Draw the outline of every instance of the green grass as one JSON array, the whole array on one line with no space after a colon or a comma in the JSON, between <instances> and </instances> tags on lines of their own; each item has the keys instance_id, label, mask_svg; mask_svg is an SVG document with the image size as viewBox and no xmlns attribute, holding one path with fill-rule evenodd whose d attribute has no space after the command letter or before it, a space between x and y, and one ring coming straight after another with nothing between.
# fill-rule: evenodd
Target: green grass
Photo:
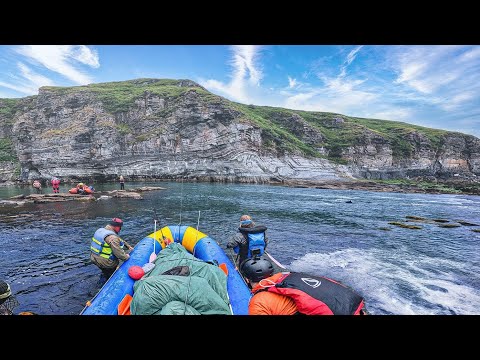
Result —
<instances>
[{"instance_id":1,"label":"green grass","mask_svg":"<svg viewBox=\"0 0 480 360\"><path fill-rule=\"evenodd\" d=\"M262 135L264 142L270 147L275 146L276 149L284 153L295 153L299 152L308 156L321 157L321 154L316 150L302 141L294 134L293 134L281 124L276 121L274 113L282 113L290 117L293 113L288 109L265 107L232 103L234 108L247 116L245 117L263 130Z\"/></svg>"},{"instance_id":2,"label":"green grass","mask_svg":"<svg viewBox=\"0 0 480 360\"><path fill-rule=\"evenodd\" d=\"M397 157L407 157L411 155L412 151L412 144L404 139L416 131L426 136L434 149L440 148L442 137L449 132L447 131L438 129L434 129L396 121L361 118L349 118L352 122L368 128L377 132L390 141L392 145L393 155Z\"/></svg>"},{"instance_id":3,"label":"green grass","mask_svg":"<svg viewBox=\"0 0 480 360\"><path fill-rule=\"evenodd\" d=\"M106 110L114 114L128 111L134 107L136 100L144 98L147 92L149 92L167 98L177 97L192 89L205 92L199 87L187 87L179 86L181 80L163 79L135 79L137 80L92 84L84 86L70 87L44 87L41 89L51 91L61 95L84 91L93 93L101 100Z\"/></svg>"},{"instance_id":4,"label":"green grass","mask_svg":"<svg viewBox=\"0 0 480 360\"><path fill-rule=\"evenodd\" d=\"M8 121L6 122L10 122L12 121L16 111L17 111L18 104L20 99L4 98L0 100L0 119L2 116Z\"/></svg>"},{"instance_id":5,"label":"green grass","mask_svg":"<svg viewBox=\"0 0 480 360\"><path fill-rule=\"evenodd\" d=\"M447 183L442 183L423 181L418 182L416 181L405 179L392 179L388 180L368 180L373 181L377 183L394 185L403 186L411 186L426 190L434 190L446 193L458 194L464 192L453 184Z\"/></svg>"},{"instance_id":6,"label":"green grass","mask_svg":"<svg viewBox=\"0 0 480 360\"><path fill-rule=\"evenodd\" d=\"M236 110L242 114L239 121L248 121L262 129L262 139L265 147L280 154L299 154L312 157L324 157L318 150L324 147L328 153L328 160L341 164L347 164L347 160L343 156L347 148L365 144L364 138L372 132L383 139L391 146L394 159L403 159L412 156L417 145L414 140L408 140L414 132L421 134L428 140L433 151L439 149L442 145L442 137L450 132L396 121L351 117L335 113L303 111L275 107L247 105L233 102L213 94L192 82L186 86L180 86L181 82L185 85L186 80L159 79L138 79L134 80L94 84L74 87L47 87L41 88L62 95L84 91L92 93L101 100L106 110L113 114L126 112L135 107L135 101L145 98L147 93L153 93L165 99L173 99L182 95L189 91L195 91L201 100L208 104L215 104ZM302 120L322 135L322 141L318 143L305 143ZM10 105L0 108L4 113L11 115L15 106L15 100L7 99ZM166 117L172 115L173 107L169 107L151 116L160 117ZM117 125L121 134L128 134L131 130L125 125ZM138 135L137 140L149 137L142 135ZM298 116L302 119L298 123L293 119ZM341 118L343 122L336 119Z\"/></svg>"},{"instance_id":7,"label":"green grass","mask_svg":"<svg viewBox=\"0 0 480 360\"><path fill-rule=\"evenodd\" d=\"M130 127L128 125L124 124L117 124L116 127L120 134L125 135L130 134L132 132Z\"/></svg>"},{"instance_id":8,"label":"green grass","mask_svg":"<svg viewBox=\"0 0 480 360\"><path fill-rule=\"evenodd\" d=\"M342 152L345 148L358 145L362 138L366 130L372 131L389 142L392 149L392 153L393 157L400 158L411 156L413 149L413 144L404 139L413 132L417 132L426 136L434 149L438 148L441 144L441 137L449 132L443 130L433 129L394 121L360 118L356 118L334 113L311 112L303 111L295 111L307 121L318 129L325 136L326 140L324 146L329 150L331 158L340 158ZM338 124L334 124L334 118L341 118L345 122Z\"/></svg>"}]
</instances>

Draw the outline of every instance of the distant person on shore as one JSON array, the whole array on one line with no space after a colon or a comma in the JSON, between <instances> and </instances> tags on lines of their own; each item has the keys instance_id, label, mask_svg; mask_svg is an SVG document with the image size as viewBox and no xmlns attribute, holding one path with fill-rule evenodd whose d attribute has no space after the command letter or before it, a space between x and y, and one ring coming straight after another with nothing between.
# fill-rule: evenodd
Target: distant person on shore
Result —
<instances>
[{"instance_id":1,"label":"distant person on shore","mask_svg":"<svg viewBox=\"0 0 480 360\"><path fill-rule=\"evenodd\" d=\"M53 177L51 181L53 192L54 193L59 193L60 178L59 180L57 177Z\"/></svg>"},{"instance_id":2,"label":"distant person on shore","mask_svg":"<svg viewBox=\"0 0 480 360\"><path fill-rule=\"evenodd\" d=\"M85 185L81 182L76 185L77 190L77 194L83 195L85 193L84 188Z\"/></svg>"},{"instance_id":3,"label":"distant person on shore","mask_svg":"<svg viewBox=\"0 0 480 360\"><path fill-rule=\"evenodd\" d=\"M125 186L125 181L123 175L120 175L119 179L120 185L120 190L124 190Z\"/></svg>"},{"instance_id":4,"label":"distant person on shore","mask_svg":"<svg viewBox=\"0 0 480 360\"><path fill-rule=\"evenodd\" d=\"M39 180L35 180L33 183L33 187L36 189L37 193L42 193L42 186Z\"/></svg>"},{"instance_id":5,"label":"distant person on shore","mask_svg":"<svg viewBox=\"0 0 480 360\"><path fill-rule=\"evenodd\" d=\"M249 215L242 215L240 218L240 225L238 229L239 232L232 237L227 244L227 248L233 248L237 256L237 262L236 266L240 267L241 263L248 258L250 258L263 255L269 240L266 234L267 228L262 225L256 225L255 223Z\"/></svg>"},{"instance_id":6,"label":"distant person on shore","mask_svg":"<svg viewBox=\"0 0 480 360\"><path fill-rule=\"evenodd\" d=\"M102 270L103 275L108 279L114 272L120 263L120 261L126 261L129 257L129 253L133 248L118 235L121 230L124 222L118 218L113 218L111 222L103 228L97 229L92 238L90 249L91 251L90 258L93 263ZM124 249L125 246L127 250Z\"/></svg>"},{"instance_id":7,"label":"distant person on shore","mask_svg":"<svg viewBox=\"0 0 480 360\"><path fill-rule=\"evenodd\" d=\"M367 315L364 304L364 299L347 286L327 278L294 272L281 272L274 274L273 264L266 258L261 257L248 260L242 263L240 270L253 294L249 302L248 315L295 315L299 314L306 315Z\"/></svg>"}]
</instances>

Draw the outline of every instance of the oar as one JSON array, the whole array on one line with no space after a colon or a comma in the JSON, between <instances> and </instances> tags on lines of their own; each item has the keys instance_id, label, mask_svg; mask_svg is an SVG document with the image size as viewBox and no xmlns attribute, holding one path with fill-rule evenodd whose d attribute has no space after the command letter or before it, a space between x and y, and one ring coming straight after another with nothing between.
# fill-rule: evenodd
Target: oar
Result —
<instances>
[{"instance_id":1,"label":"oar","mask_svg":"<svg viewBox=\"0 0 480 360\"><path fill-rule=\"evenodd\" d=\"M155 236L156 231L157 219L156 211L154 208L154 215L155 213L154 222L154 226L153 243L153 251L150 256L149 258L149 262L151 263L155 260L157 256L155 250L155 246L156 238L155 240L156 234Z\"/></svg>"},{"instance_id":2,"label":"oar","mask_svg":"<svg viewBox=\"0 0 480 360\"><path fill-rule=\"evenodd\" d=\"M232 248L228 249L230 250L231 257L233 262L233 264L236 270L238 270L237 262L238 254L235 258L234 253Z\"/></svg>"},{"instance_id":3,"label":"oar","mask_svg":"<svg viewBox=\"0 0 480 360\"><path fill-rule=\"evenodd\" d=\"M275 264L281 268L286 270L287 268L287 267L283 265L279 262L269 253L265 250L264 253L268 256L271 261L275 263Z\"/></svg>"},{"instance_id":4,"label":"oar","mask_svg":"<svg viewBox=\"0 0 480 360\"><path fill-rule=\"evenodd\" d=\"M243 275L239 269L236 263L236 259L234 257L234 253L232 248L230 248L231 258L232 256L233 265L235 266L235 270L238 272L242 279L245 284L248 288L248 285ZM236 257L238 258L238 254ZM227 270L228 272L228 269Z\"/></svg>"},{"instance_id":5,"label":"oar","mask_svg":"<svg viewBox=\"0 0 480 360\"><path fill-rule=\"evenodd\" d=\"M128 242L123 239L122 239L125 244L128 248L129 250L133 250L133 248Z\"/></svg>"}]
</instances>

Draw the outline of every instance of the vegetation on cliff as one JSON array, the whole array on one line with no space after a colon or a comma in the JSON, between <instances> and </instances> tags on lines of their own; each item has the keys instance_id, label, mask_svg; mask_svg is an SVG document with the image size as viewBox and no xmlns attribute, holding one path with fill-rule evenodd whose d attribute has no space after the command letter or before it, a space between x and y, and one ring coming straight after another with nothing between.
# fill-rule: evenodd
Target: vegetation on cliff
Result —
<instances>
[{"instance_id":1,"label":"vegetation on cliff","mask_svg":"<svg viewBox=\"0 0 480 360\"><path fill-rule=\"evenodd\" d=\"M115 128L129 146L148 141L167 131L156 123L174 123L178 113L188 109L193 119L198 114L198 110L215 113L221 118L250 124L261 129L262 145L260 152L277 156L294 154L306 157L325 158L338 164L351 164L366 154L376 161L382 156L390 163L390 148L394 166L399 169L411 159L417 160L422 157L431 160L444 149L448 135L455 134L465 138L465 143L471 142L472 136L395 121L352 117L336 113L295 110L276 107L249 105L233 102L211 93L191 80L153 79L137 79L133 80L93 84L71 87L41 87L39 96L32 96L20 99L0 99L0 125L5 125L0 135L0 160L18 162L14 145L9 136L16 115L40 108L43 120L56 116L60 109L78 106L88 106L93 101L102 105L100 111L115 115L96 120L95 125L101 128L106 126ZM467 189L458 184L450 185L428 182L416 185L428 191L441 191L448 192L469 191L478 192L477 188ZM70 127L45 129L41 132L44 137L64 135L70 135L78 130L78 124ZM137 109L144 109L152 104L156 104L155 110L145 114ZM468 148L458 158L463 161L470 156ZM407 186L409 181L401 179L395 184Z\"/></svg>"},{"instance_id":2,"label":"vegetation on cliff","mask_svg":"<svg viewBox=\"0 0 480 360\"><path fill-rule=\"evenodd\" d=\"M18 105L20 99L10 98L3 98L5 99L0 99L0 120L4 119L3 120L6 124L11 124L16 111L17 111Z\"/></svg>"},{"instance_id":3,"label":"vegetation on cliff","mask_svg":"<svg viewBox=\"0 0 480 360\"><path fill-rule=\"evenodd\" d=\"M18 162L18 161L12 141L8 138L0 138L0 161L7 161Z\"/></svg>"},{"instance_id":4,"label":"vegetation on cliff","mask_svg":"<svg viewBox=\"0 0 480 360\"><path fill-rule=\"evenodd\" d=\"M102 102L106 110L114 114L129 111L135 106L135 100L143 98L146 92L169 98L177 97L188 91L191 87L181 85L185 84L187 85L195 83L186 80L157 79L136 79L136 80L102 83L91 84L83 86L69 87L56 87L50 86L40 88L43 90L53 92L62 95L85 91L97 95Z\"/></svg>"},{"instance_id":5,"label":"vegetation on cliff","mask_svg":"<svg viewBox=\"0 0 480 360\"><path fill-rule=\"evenodd\" d=\"M329 160L339 163L346 163L342 152L347 148L359 145L366 133L372 133L384 139L392 147L393 157L399 159L411 156L414 150L414 142L409 140L414 134L418 134L428 140L430 148L434 151L438 150L442 143L441 139L448 131L423 127L402 122L374 119L351 117L335 113L303 111L274 107L248 105L232 102L213 94L194 82L189 80L155 79L136 79L136 80L91 84L85 86L67 87L43 87L41 90L62 94L86 91L93 93L101 100L106 110L114 114L127 112L136 106L135 101L144 98L146 93L154 94L167 99L175 99L190 91L195 91L204 102L219 102L223 106L238 111L244 115L244 119L251 122L263 130L262 135L266 147L281 153L299 153L306 156L323 157L319 149L325 149ZM321 134L321 141L317 143L308 143L303 140L303 127L299 126L296 132L287 122L293 123L303 121ZM4 99L9 101L8 106L0 105L0 113L12 113L15 103L14 99Z\"/></svg>"}]
</instances>

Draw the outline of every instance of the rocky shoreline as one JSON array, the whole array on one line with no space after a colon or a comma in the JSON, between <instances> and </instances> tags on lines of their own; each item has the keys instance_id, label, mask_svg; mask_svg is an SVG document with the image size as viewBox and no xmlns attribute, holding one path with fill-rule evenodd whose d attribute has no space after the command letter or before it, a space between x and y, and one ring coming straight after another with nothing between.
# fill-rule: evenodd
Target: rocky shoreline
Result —
<instances>
[{"instance_id":1,"label":"rocky shoreline","mask_svg":"<svg viewBox=\"0 0 480 360\"><path fill-rule=\"evenodd\" d=\"M376 181L362 180L347 180L345 181L286 181L280 185L292 187L311 188L337 190L359 190L381 192L415 193L434 194L452 194L475 195L480 195L480 182L462 181L428 182L430 183L420 182L418 184L398 183L400 184L388 183L384 183Z\"/></svg>"},{"instance_id":2,"label":"rocky shoreline","mask_svg":"<svg viewBox=\"0 0 480 360\"><path fill-rule=\"evenodd\" d=\"M141 193L146 191L165 190L167 188L159 187L153 187L142 187L133 189L123 190L101 191L85 195L65 193L46 193L25 195L23 194L11 197L5 200L0 199L0 205L7 205L22 206L29 203L49 203L54 202L77 201L92 201L107 200L111 198L129 198L139 200L143 200Z\"/></svg>"},{"instance_id":3,"label":"rocky shoreline","mask_svg":"<svg viewBox=\"0 0 480 360\"><path fill-rule=\"evenodd\" d=\"M280 181L265 181L260 183L264 184L303 188L311 188L335 190L357 190L381 192L415 193L434 194L452 194L475 195L480 195L480 181L476 180L443 180L430 180L426 181L422 179L412 180L409 183L404 180L398 180L398 183L392 182L384 182L377 180L347 179L337 180L301 180L291 179ZM133 180L127 181L131 183L140 182L164 182L179 181L179 179L151 179ZM15 182L8 181L0 183L0 187L13 186L32 186L27 182ZM185 178L184 182L211 182L216 180L211 178L207 181ZM75 181L66 181L66 183L75 183ZM258 183L252 180L252 184ZM241 184L246 182L237 182Z\"/></svg>"}]
</instances>

